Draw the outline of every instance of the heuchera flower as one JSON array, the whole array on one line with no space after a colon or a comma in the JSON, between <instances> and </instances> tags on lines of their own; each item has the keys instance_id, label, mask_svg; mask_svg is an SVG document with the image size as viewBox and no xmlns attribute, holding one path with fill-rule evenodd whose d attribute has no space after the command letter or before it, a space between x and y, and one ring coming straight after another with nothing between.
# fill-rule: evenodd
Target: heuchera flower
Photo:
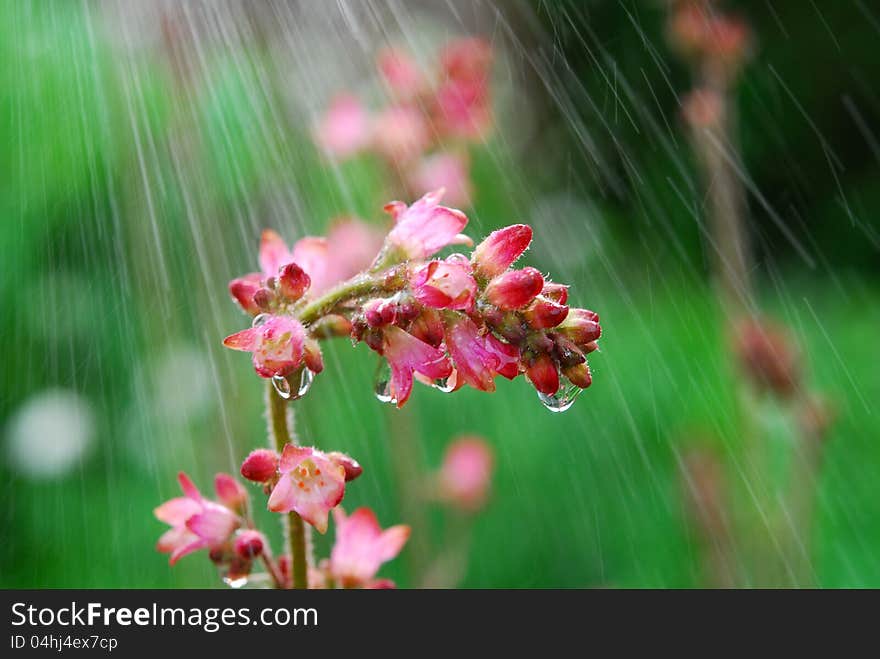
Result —
<instances>
[{"instance_id":1,"label":"heuchera flower","mask_svg":"<svg viewBox=\"0 0 880 659\"><path fill-rule=\"evenodd\" d=\"M262 324L239 332L225 338L223 344L231 349L253 353L253 364L256 371L261 377L268 378L289 375L302 364L304 353L305 331L299 321L287 316L272 316Z\"/></svg>"},{"instance_id":2,"label":"heuchera flower","mask_svg":"<svg viewBox=\"0 0 880 659\"><path fill-rule=\"evenodd\" d=\"M308 447L300 447L288 444L284 448L279 464L280 477L269 498L268 509L274 512L283 513L294 511L321 533L326 533L329 511L341 502L345 492L346 473L344 467L331 459L324 452Z\"/></svg>"},{"instance_id":3,"label":"heuchera flower","mask_svg":"<svg viewBox=\"0 0 880 659\"><path fill-rule=\"evenodd\" d=\"M418 95L423 89L425 85L424 75L417 62L405 51L395 48L383 48L377 58L378 68L394 97L403 100L408 100Z\"/></svg>"},{"instance_id":4,"label":"heuchera flower","mask_svg":"<svg viewBox=\"0 0 880 659\"><path fill-rule=\"evenodd\" d=\"M430 257L441 249L452 244L470 244L470 239L460 233L467 224L467 217L461 211L438 205L444 193L444 189L438 189L425 195L410 206L398 201L386 205L385 210L395 219L395 225L386 238L386 247L395 247L401 250L407 258L419 260Z\"/></svg>"},{"instance_id":5,"label":"heuchera flower","mask_svg":"<svg viewBox=\"0 0 880 659\"><path fill-rule=\"evenodd\" d=\"M413 373L416 372L432 380L446 378L451 374L452 368L444 352L414 337L396 326L389 326L383 330L382 354L387 360L391 369L391 377L389 394L399 407L403 406L411 394L413 383Z\"/></svg>"},{"instance_id":6,"label":"heuchera flower","mask_svg":"<svg viewBox=\"0 0 880 659\"><path fill-rule=\"evenodd\" d=\"M448 317L446 328L446 345L455 366L456 378L456 385L460 386L465 383L479 390L490 392L495 390L494 378L497 373L512 379L518 373L519 349L515 346L504 343L492 335L483 333L471 319L465 316Z\"/></svg>"},{"instance_id":7,"label":"heuchera flower","mask_svg":"<svg viewBox=\"0 0 880 659\"><path fill-rule=\"evenodd\" d=\"M199 491L186 474L181 472L178 479L185 496L172 499L157 507L154 511L156 518L172 527L161 536L157 544L158 551L171 554L169 563L174 564L183 556L204 548L214 549L226 544L241 522L240 518L226 506L203 498Z\"/></svg>"},{"instance_id":8,"label":"heuchera flower","mask_svg":"<svg viewBox=\"0 0 880 659\"><path fill-rule=\"evenodd\" d=\"M444 188L447 202L454 206L470 206L472 197L472 186L470 180L469 163L466 155L442 152L430 155L420 161L416 168L408 168L406 172L408 189L416 196L423 194L427 191Z\"/></svg>"},{"instance_id":9,"label":"heuchera flower","mask_svg":"<svg viewBox=\"0 0 880 659\"><path fill-rule=\"evenodd\" d=\"M485 505L490 488L494 457L491 448L483 438L476 436L463 436L453 441L447 448L438 477L439 497L448 503L469 512L476 512Z\"/></svg>"},{"instance_id":10,"label":"heuchera flower","mask_svg":"<svg viewBox=\"0 0 880 659\"><path fill-rule=\"evenodd\" d=\"M345 588L370 587L373 580L382 564L394 558L400 553L410 534L410 528L402 524L382 530L373 511L363 506L349 516L340 508L334 509L333 513L336 526L336 537L330 559L329 570L334 579Z\"/></svg>"},{"instance_id":11,"label":"heuchera flower","mask_svg":"<svg viewBox=\"0 0 880 659\"><path fill-rule=\"evenodd\" d=\"M427 147L431 139L431 134L429 126L420 110L412 105L402 104L387 108L377 115L373 121L372 134L372 144L377 151L395 165L405 163L421 154Z\"/></svg>"},{"instance_id":12,"label":"heuchera flower","mask_svg":"<svg viewBox=\"0 0 880 659\"><path fill-rule=\"evenodd\" d=\"M489 77L492 60L492 48L485 40L478 38L468 38L453 41L447 45L441 55L442 78L436 93L436 111L438 124L444 131L456 136L472 139L483 139L491 126L492 116L489 89Z\"/></svg>"},{"instance_id":13,"label":"heuchera flower","mask_svg":"<svg viewBox=\"0 0 880 659\"><path fill-rule=\"evenodd\" d=\"M325 115L315 129L314 134L315 141L327 155L339 159L347 158L361 151L368 143L371 137L370 118L368 113L356 96L348 94L341 94L335 97Z\"/></svg>"},{"instance_id":14,"label":"heuchera flower","mask_svg":"<svg viewBox=\"0 0 880 659\"><path fill-rule=\"evenodd\" d=\"M477 291L477 284L472 275L468 261L459 255L463 261L454 255L445 261L433 261L415 271L410 281L414 295L419 302L427 306L435 308L462 309L466 310L472 307Z\"/></svg>"},{"instance_id":15,"label":"heuchera flower","mask_svg":"<svg viewBox=\"0 0 880 659\"><path fill-rule=\"evenodd\" d=\"M528 225L518 224L494 231L474 249L471 259L477 273L481 276L487 278L492 278L506 271L527 249L532 239L532 229Z\"/></svg>"}]
</instances>

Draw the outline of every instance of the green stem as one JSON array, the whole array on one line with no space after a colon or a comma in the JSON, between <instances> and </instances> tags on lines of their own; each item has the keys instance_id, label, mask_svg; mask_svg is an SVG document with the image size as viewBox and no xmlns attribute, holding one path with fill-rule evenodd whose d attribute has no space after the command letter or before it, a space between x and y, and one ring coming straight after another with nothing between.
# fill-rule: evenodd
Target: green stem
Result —
<instances>
[{"instance_id":1,"label":"green stem","mask_svg":"<svg viewBox=\"0 0 880 659\"><path fill-rule=\"evenodd\" d=\"M331 289L325 294L304 306L296 316L302 324L308 325L333 312L336 307L345 302L370 295L398 292L405 285L406 279L403 272L391 270L376 276L366 275L359 275Z\"/></svg>"},{"instance_id":2,"label":"green stem","mask_svg":"<svg viewBox=\"0 0 880 659\"><path fill-rule=\"evenodd\" d=\"M292 580L294 589L308 589L308 561L306 528L302 519L296 512L290 511L286 517L282 516L282 528L286 537L287 547L292 559ZM270 380L267 384L267 400L271 437L276 451L281 454L287 443L297 444L289 429L288 419L288 404L275 390Z\"/></svg>"}]
</instances>

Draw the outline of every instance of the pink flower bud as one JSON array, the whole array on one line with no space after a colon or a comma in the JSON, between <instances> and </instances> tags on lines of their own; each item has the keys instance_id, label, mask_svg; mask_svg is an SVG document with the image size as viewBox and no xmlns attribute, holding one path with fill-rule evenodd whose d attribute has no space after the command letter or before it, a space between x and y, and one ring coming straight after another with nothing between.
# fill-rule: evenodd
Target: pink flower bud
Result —
<instances>
[{"instance_id":1,"label":"pink flower bud","mask_svg":"<svg viewBox=\"0 0 880 659\"><path fill-rule=\"evenodd\" d=\"M514 270L506 272L492 279L488 285L485 292L486 298L494 305L504 310L510 310L519 309L526 306L540 293L544 286L544 279L539 271L531 267L527 267L520 270Z\"/></svg>"},{"instance_id":2,"label":"pink flower bud","mask_svg":"<svg viewBox=\"0 0 880 659\"><path fill-rule=\"evenodd\" d=\"M530 326L535 329L546 329L558 326L562 322L564 321L569 312L569 307L565 305L560 304L542 296L538 296L523 313L523 315Z\"/></svg>"},{"instance_id":3,"label":"pink flower bud","mask_svg":"<svg viewBox=\"0 0 880 659\"><path fill-rule=\"evenodd\" d=\"M545 297L558 303L563 305L567 303L569 286L553 282L545 281L545 284L541 294Z\"/></svg>"},{"instance_id":4,"label":"pink flower bud","mask_svg":"<svg viewBox=\"0 0 880 659\"><path fill-rule=\"evenodd\" d=\"M570 310L563 322L558 325L557 331L574 342L579 347L583 349L587 345L596 341L601 335L601 327L599 323L599 316L595 312L585 309L576 308Z\"/></svg>"},{"instance_id":5,"label":"pink flower bud","mask_svg":"<svg viewBox=\"0 0 880 659\"><path fill-rule=\"evenodd\" d=\"M268 449L258 449L251 452L241 465L240 474L248 480L259 483L265 483L271 480L276 476L278 465L278 456L276 452Z\"/></svg>"},{"instance_id":6,"label":"pink flower bud","mask_svg":"<svg viewBox=\"0 0 880 659\"><path fill-rule=\"evenodd\" d=\"M290 302L294 302L300 299L305 293L311 284L311 280L308 274L296 263L289 263L282 268L279 277L279 285L281 294Z\"/></svg>"},{"instance_id":7,"label":"pink flower bud","mask_svg":"<svg viewBox=\"0 0 880 659\"><path fill-rule=\"evenodd\" d=\"M268 288L262 287L257 290L252 296L254 304L257 306L260 311L266 312L270 311L276 300L276 297L274 292Z\"/></svg>"},{"instance_id":8,"label":"pink flower bud","mask_svg":"<svg viewBox=\"0 0 880 659\"><path fill-rule=\"evenodd\" d=\"M475 248L471 259L478 274L487 278L495 277L503 272L515 262L529 246L532 238L532 229L527 225L519 224L509 226L493 232Z\"/></svg>"},{"instance_id":9,"label":"pink flower bud","mask_svg":"<svg viewBox=\"0 0 880 659\"><path fill-rule=\"evenodd\" d=\"M528 378L532 383L536 390L546 395L553 395L559 390L559 374L555 363L549 354L541 353L536 356L526 360L525 371Z\"/></svg>"},{"instance_id":10,"label":"pink flower bud","mask_svg":"<svg viewBox=\"0 0 880 659\"><path fill-rule=\"evenodd\" d=\"M262 554L266 542L263 534L255 530L248 529L239 532L234 541L234 550L238 557L245 560L252 560Z\"/></svg>"},{"instance_id":11,"label":"pink flower bud","mask_svg":"<svg viewBox=\"0 0 880 659\"><path fill-rule=\"evenodd\" d=\"M222 473L218 473L215 477L214 485L216 494L219 500L230 509L236 510L242 507L247 499L247 492L243 487L235 478L228 474Z\"/></svg>"},{"instance_id":12,"label":"pink flower bud","mask_svg":"<svg viewBox=\"0 0 880 659\"><path fill-rule=\"evenodd\" d=\"M469 263L461 263L453 261L433 261L418 269L413 273L410 282L414 295L419 302L426 306L437 308L462 309L469 309L473 304L477 289L477 285L471 274Z\"/></svg>"},{"instance_id":13,"label":"pink flower bud","mask_svg":"<svg viewBox=\"0 0 880 659\"><path fill-rule=\"evenodd\" d=\"M322 354L318 341L312 338L307 338L304 343L304 361L305 365L312 373L317 374L323 372L324 364Z\"/></svg>"},{"instance_id":14,"label":"pink flower bud","mask_svg":"<svg viewBox=\"0 0 880 659\"><path fill-rule=\"evenodd\" d=\"M588 388L592 382L592 375L588 364L585 360L584 362L563 369L563 373L573 384L582 389Z\"/></svg>"},{"instance_id":15,"label":"pink flower bud","mask_svg":"<svg viewBox=\"0 0 880 659\"><path fill-rule=\"evenodd\" d=\"M229 284L229 291L233 298L243 310L255 316L260 311L260 307L254 302L254 295L260 288L261 275L257 273L252 273L239 278L233 279Z\"/></svg>"},{"instance_id":16,"label":"pink flower bud","mask_svg":"<svg viewBox=\"0 0 880 659\"><path fill-rule=\"evenodd\" d=\"M345 481L349 482L357 478L363 473L363 469L357 461L345 454L337 451L328 453L327 456L330 460L342 466L345 472Z\"/></svg>"}]
</instances>

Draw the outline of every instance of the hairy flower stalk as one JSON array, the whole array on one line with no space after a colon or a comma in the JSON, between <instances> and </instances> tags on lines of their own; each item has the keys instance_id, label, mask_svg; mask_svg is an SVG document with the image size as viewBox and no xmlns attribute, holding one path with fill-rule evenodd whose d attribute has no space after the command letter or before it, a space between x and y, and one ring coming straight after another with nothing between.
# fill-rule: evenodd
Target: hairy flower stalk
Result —
<instances>
[{"instance_id":1,"label":"hairy flower stalk","mask_svg":"<svg viewBox=\"0 0 880 659\"><path fill-rule=\"evenodd\" d=\"M308 532L302 518L294 510L281 517L288 552L292 558L291 568L292 580L292 586L295 590L308 588L309 544ZM289 443L295 444L296 440L289 423L287 402L279 395L270 382L267 388L267 410L269 418L270 433L273 447L279 454L284 450L284 446Z\"/></svg>"}]
</instances>

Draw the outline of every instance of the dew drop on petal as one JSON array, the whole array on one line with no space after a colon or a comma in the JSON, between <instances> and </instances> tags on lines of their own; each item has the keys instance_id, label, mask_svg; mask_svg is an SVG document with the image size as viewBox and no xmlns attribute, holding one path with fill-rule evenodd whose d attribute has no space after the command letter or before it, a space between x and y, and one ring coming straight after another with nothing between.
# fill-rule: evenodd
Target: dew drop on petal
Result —
<instances>
[{"instance_id":1,"label":"dew drop on petal","mask_svg":"<svg viewBox=\"0 0 880 659\"><path fill-rule=\"evenodd\" d=\"M548 395L538 392L538 397L545 408L552 412L557 413L564 412L571 408L575 400L582 390L571 382L566 383L561 383L560 389L554 395Z\"/></svg>"},{"instance_id":2,"label":"dew drop on petal","mask_svg":"<svg viewBox=\"0 0 880 659\"><path fill-rule=\"evenodd\" d=\"M433 380L432 387L444 393L451 393L454 389L454 384L450 383L450 378L441 378Z\"/></svg>"},{"instance_id":3,"label":"dew drop on petal","mask_svg":"<svg viewBox=\"0 0 880 659\"><path fill-rule=\"evenodd\" d=\"M261 313L253 318L252 325L253 328L259 327L266 323L270 319L271 315L267 313Z\"/></svg>"},{"instance_id":4,"label":"dew drop on petal","mask_svg":"<svg viewBox=\"0 0 880 659\"><path fill-rule=\"evenodd\" d=\"M392 404L397 404L397 399L391 394L391 371L390 366L385 360L381 360L378 366L374 383L374 393L376 397L380 402Z\"/></svg>"},{"instance_id":5,"label":"dew drop on petal","mask_svg":"<svg viewBox=\"0 0 880 659\"><path fill-rule=\"evenodd\" d=\"M289 382L286 377L279 375L272 376L272 384L279 396L284 399L289 399L291 396L291 387Z\"/></svg>"}]
</instances>

